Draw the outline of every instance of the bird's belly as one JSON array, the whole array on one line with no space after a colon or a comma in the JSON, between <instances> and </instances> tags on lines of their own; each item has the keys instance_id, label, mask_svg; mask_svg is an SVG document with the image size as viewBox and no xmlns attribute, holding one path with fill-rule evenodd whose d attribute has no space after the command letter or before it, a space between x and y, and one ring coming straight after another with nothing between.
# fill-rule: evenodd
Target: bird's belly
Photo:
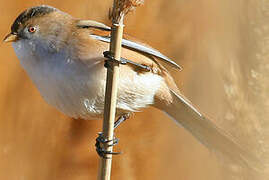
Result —
<instances>
[{"instance_id":1,"label":"bird's belly","mask_svg":"<svg viewBox=\"0 0 269 180\"><path fill-rule=\"evenodd\" d=\"M14 48L19 58L22 65L37 87L45 100L51 105L70 117L88 119L95 117L99 117L103 114L105 90L106 70L104 67L103 57L95 58L95 60L88 59L87 62L80 63L81 61L72 60L60 53L47 59L47 56L29 56L33 51L20 46L20 44L14 44ZM122 66L120 69L120 75L117 102L117 109L121 111L138 111L143 108L154 103L154 97L156 92L164 81L162 77L156 74L150 73L138 73L127 66ZM42 59L41 57L46 57L46 59Z\"/></svg>"},{"instance_id":2,"label":"bird's belly","mask_svg":"<svg viewBox=\"0 0 269 180\"><path fill-rule=\"evenodd\" d=\"M32 78L44 99L46 100L48 104L52 105L65 114L71 117L76 118L89 119L95 117L99 117L103 114L104 102L104 80L105 72L101 69L98 71L95 69L93 73L89 68L86 74L82 67L81 73L71 72L59 69L53 71L45 72L46 75L40 76L35 76ZM104 77L98 79L93 77Z\"/></svg>"},{"instance_id":3,"label":"bird's belly","mask_svg":"<svg viewBox=\"0 0 269 180\"><path fill-rule=\"evenodd\" d=\"M99 70L89 71L87 76L76 75L76 78L72 79L63 73L59 74L50 73L50 77L46 78L41 84L38 80L34 80L35 83L45 100L50 104L55 107L68 116L76 118L89 119L95 117L101 117L103 114L105 90L105 80L106 72L102 65ZM159 89L160 85L163 80L160 76L152 74L138 74L135 72L130 72L129 76L120 76L119 83L117 101L117 112L134 112L154 103L154 97L157 90Z\"/></svg>"}]
</instances>

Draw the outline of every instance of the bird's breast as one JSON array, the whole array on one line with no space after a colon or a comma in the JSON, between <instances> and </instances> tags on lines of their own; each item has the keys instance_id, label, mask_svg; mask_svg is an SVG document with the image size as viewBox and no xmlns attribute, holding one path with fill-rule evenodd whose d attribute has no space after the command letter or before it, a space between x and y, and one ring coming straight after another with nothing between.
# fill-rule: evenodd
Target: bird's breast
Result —
<instances>
[{"instance_id":1,"label":"bird's breast","mask_svg":"<svg viewBox=\"0 0 269 180\"><path fill-rule=\"evenodd\" d=\"M27 72L45 100L51 105L70 117L88 119L92 117L101 116L103 113L106 75L106 69L105 69L102 55L93 57L89 56L87 60L83 60L71 58L64 52L49 54L40 50L27 47L19 43L15 43L14 46L15 51L22 65ZM127 66L122 66L120 69L120 75L118 92L117 107L118 110L127 111L138 111L143 108L154 103L154 96L164 81L162 77L156 74L150 73L138 73Z\"/></svg>"},{"instance_id":2,"label":"bird's breast","mask_svg":"<svg viewBox=\"0 0 269 180\"><path fill-rule=\"evenodd\" d=\"M95 62L89 63L83 63L66 55L66 53L60 53L50 54L46 53L42 54L42 51L26 46L22 43L14 43L13 46L21 64L36 86L47 103L55 107L65 114L71 117L88 119L93 116L97 116L102 113L103 109L104 90L105 70L103 67L102 59L95 59Z\"/></svg>"}]
</instances>

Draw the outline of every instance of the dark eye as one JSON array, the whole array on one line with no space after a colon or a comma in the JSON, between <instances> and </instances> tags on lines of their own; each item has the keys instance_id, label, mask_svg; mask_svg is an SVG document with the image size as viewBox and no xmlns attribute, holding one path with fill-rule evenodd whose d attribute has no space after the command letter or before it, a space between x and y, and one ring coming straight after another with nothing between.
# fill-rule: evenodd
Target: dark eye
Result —
<instances>
[{"instance_id":1,"label":"dark eye","mask_svg":"<svg viewBox=\"0 0 269 180\"><path fill-rule=\"evenodd\" d=\"M31 26L29 27L28 28L28 32L33 33L36 31L36 28L32 26Z\"/></svg>"}]
</instances>

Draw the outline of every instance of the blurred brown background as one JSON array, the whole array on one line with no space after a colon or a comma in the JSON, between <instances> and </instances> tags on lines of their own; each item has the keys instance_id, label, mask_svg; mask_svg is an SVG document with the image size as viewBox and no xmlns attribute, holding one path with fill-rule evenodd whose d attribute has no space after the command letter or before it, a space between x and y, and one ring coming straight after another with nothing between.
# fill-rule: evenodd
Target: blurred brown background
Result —
<instances>
[{"instance_id":1,"label":"blurred brown background","mask_svg":"<svg viewBox=\"0 0 269 180\"><path fill-rule=\"evenodd\" d=\"M219 158L202 146L188 133L169 119L161 112L151 108L139 113L117 130L116 134L120 139L120 143L115 150L122 150L124 154L113 159L112 180L143 180L182 179L186 180L257 179L268 179L269 170L265 168L269 160L268 146L269 134L268 128L269 106L269 11L269 2L264 0L246 0L242 1L226 0L215 1L211 0L146 0L145 5L129 16L126 21L126 32L148 43L176 61L185 68L182 72L171 71L178 83L182 92L204 112L215 118L215 123L224 128L238 138L246 149L256 154L265 166L264 170L257 172L253 172ZM19 63L10 44L0 43L0 179L10 180L48 180L68 179L77 180L96 179L97 174L98 160L94 146L97 132L101 130L101 121L86 121L69 119L45 103ZM46 4L54 6L79 18L92 19L108 23L107 14L112 1L76 0L57 1L49 0L0 0L0 38L9 32L11 25L20 12L33 5Z\"/></svg>"}]
</instances>

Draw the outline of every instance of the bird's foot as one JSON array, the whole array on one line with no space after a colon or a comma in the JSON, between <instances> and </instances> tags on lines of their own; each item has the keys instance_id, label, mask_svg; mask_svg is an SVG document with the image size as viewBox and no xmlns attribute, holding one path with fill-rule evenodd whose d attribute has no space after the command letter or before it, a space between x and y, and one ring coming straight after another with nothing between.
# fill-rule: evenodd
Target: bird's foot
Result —
<instances>
[{"instance_id":1,"label":"bird's foot","mask_svg":"<svg viewBox=\"0 0 269 180\"><path fill-rule=\"evenodd\" d=\"M106 150L105 147L113 146L117 144L118 144L119 141L118 138L114 137L113 140L109 140L104 137L102 133L97 133L99 134L97 138L96 139L96 145L95 143L96 150L99 156L105 159L108 159L107 155L109 154L113 155L117 155L122 153L120 152L115 152Z\"/></svg>"},{"instance_id":2,"label":"bird's foot","mask_svg":"<svg viewBox=\"0 0 269 180\"><path fill-rule=\"evenodd\" d=\"M104 52L103 53L104 57L109 59L111 63L112 62L117 63L124 65L129 64L141 70L141 71L145 71L147 72L151 71L151 68L148 66L141 64L135 62L121 57L120 60L116 60L113 56L110 51L106 51ZM108 60L106 60L105 63L105 65L103 65L107 68L110 67L108 63Z\"/></svg>"},{"instance_id":3,"label":"bird's foot","mask_svg":"<svg viewBox=\"0 0 269 180\"><path fill-rule=\"evenodd\" d=\"M114 146L117 144L118 144L119 140L118 138L114 137L113 140L109 140L104 137L102 133L98 133L98 137L96 139L96 145L95 143L96 150L99 156L105 159L107 159L107 156L108 154L115 155L121 154L121 152L117 152L109 151L106 150L105 147ZM116 129L121 123L130 118L130 113L126 113L126 114L121 115L114 124L114 129Z\"/></svg>"}]
</instances>

